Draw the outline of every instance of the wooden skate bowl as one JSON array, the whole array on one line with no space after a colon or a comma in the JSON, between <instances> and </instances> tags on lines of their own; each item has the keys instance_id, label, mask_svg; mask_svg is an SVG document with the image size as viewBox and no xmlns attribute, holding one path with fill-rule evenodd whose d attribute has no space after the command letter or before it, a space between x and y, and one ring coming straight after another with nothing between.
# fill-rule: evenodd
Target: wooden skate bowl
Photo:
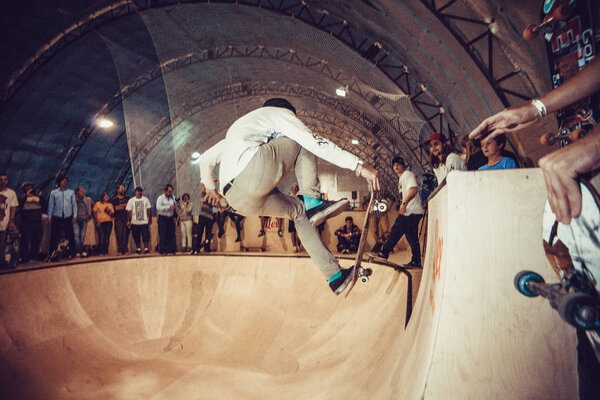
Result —
<instances>
[{"instance_id":1,"label":"wooden skate bowl","mask_svg":"<svg viewBox=\"0 0 600 400\"><path fill-rule=\"evenodd\" d=\"M309 258L255 256L143 257L28 271L0 276L0 338L1 352L0 399L451 399L577 399L574 333L543 300L525 298L512 287L514 274L524 268L535 270L551 281L553 277L543 253L540 236L545 185L538 169L449 174L447 183L429 203L430 222L425 266L421 279L413 272L419 291L409 326L404 330L408 278L390 268L376 265L369 284L358 284L348 298L334 296Z\"/></svg>"}]
</instances>

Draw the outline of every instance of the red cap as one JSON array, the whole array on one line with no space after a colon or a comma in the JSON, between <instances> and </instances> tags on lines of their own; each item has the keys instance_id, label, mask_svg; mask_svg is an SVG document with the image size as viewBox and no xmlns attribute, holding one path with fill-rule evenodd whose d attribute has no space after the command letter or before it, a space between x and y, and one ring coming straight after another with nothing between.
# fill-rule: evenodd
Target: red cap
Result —
<instances>
[{"instance_id":1,"label":"red cap","mask_svg":"<svg viewBox=\"0 0 600 400\"><path fill-rule=\"evenodd\" d=\"M439 132L433 132L425 143L428 143L432 141L433 140L437 140L443 143L447 140L446 139L444 135L443 135Z\"/></svg>"}]
</instances>

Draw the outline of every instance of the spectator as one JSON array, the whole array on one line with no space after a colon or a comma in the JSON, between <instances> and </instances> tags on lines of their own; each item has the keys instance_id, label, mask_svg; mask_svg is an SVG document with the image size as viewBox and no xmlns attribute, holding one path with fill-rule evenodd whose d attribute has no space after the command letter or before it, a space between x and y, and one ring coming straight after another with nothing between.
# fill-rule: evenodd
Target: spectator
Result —
<instances>
[{"instance_id":1,"label":"spectator","mask_svg":"<svg viewBox=\"0 0 600 400\"><path fill-rule=\"evenodd\" d=\"M354 253L357 251L361 235L361 231L359 227L353 224L353 218L349 216L345 218L345 224L334 232L338 240L337 246L337 250L343 254L347 254Z\"/></svg>"},{"instance_id":2,"label":"spectator","mask_svg":"<svg viewBox=\"0 0 600 400\"><path fill-rule=\"evenodd\" d=\"M7 240L7 231L16 230L15 217L17 208L19 204L16 193L12 189L8 188L8 176L5 172L0 172L0 264L5 265L5 251Z\"/></svg>"},{"instance_id":3,"label":"spectator","mask_svg":"<svg viewBox=\"0 0 600 400\"><path fill-rule=\"evenodd\" d=\"M92 201L90 197L85 196L85 191L83 187L78 187L75 189L75 193L77 208L77 216L75 224L73 225L74 233L75 247L76 257L88 256L83 247L87 228L88 221L93 218L92 207Z\"/></svg>"},{"instance_id":4,"label":"spectator","mask_svg":"<svg viewBox=\"0 0 600 400\"><path fill-rule=\"evenodd\" d=\"M118 186L116 195L111 200L115 211L114 218L115 236L116 234L117 247L119 254L124 255L128 252L129 229L128 224L128 215L126 209L127 204L130 198L125 195L125 187L121 185Z\"/></svg>"},{"instance_id":5,"label":"spectator","mask_svg":"<svg viewBox=\"0 0 600 400\"><path fill-rule=\"evenodd\" d=\"M445 136L439 132L433 132L425 143L429 145L430 156L429 154L430 165L434 172L439 185L440 185L448 173L452 170L461 170L465 172L466 168L459 155L452 151L450 146L446 141Z\"/></svg>"},{"instance_id":6,"label":"spectator","mask_svg":"<svg viewBox=\"0 0 600 400\"><path fill-rule=\"evenodd\" d=\"M128 219L128 226L130 227L136 247L136 254L141 254L141 243L143 240L144 247L143 254L149 254L149 248L150 234L149 227L152 222L151 204L148 198L143 195L143 190L141 187L137 187L134 191L135 196L128 201L126 208Z\"/></svg>"},{"instance_id":7,"label":"spectator","mask_svg":"<svg viewBox=\"0 0 600 400\"><path fill-rule=\"evenodd\" d=\"M93 210L98 236L98 250L100 255L107 255L108 251L113 223L113 217L115 213L114 207L107 192L104 192L101 196L101 200L94 205Z\"/></svg>"},{"instance_id":8,"label":"spectator","mask_svg":"<svg viewBox=\"0 0 600 400\"><path fill-rule=\"evenodd\" d=\"M212 238L212 229L215 218L212 209L213 207L207 202L203 200L206 195L206 189L203 188L201 195L202 197L197 224L194 224L193 231L193 247L192 254L198 254L201 248L201 244L203 244L205 253L210 252L210 242ZM202 239L204 234L204 240Z\"/></svg>"},{"instance_id":9,"label":"spectator","mask_svg":"<svg viewBox=\"0 0 600 400\"><path fill-rule=\"evenodd\" d=\"M156 206L158 217L159 251L161 255L176 253L175 213L176 207L176 201L173 195L173 187L171 184L167 184L164 189L164 193L159 196L156 202Z\"/></svg>"},{"instance_id":10,"label":"spectator","mask_svg":"<svg viewBox=\"0 0 600 400\"><path fill-rule=\"evenodd\" d=\"M466 166L468 171L478 170L482 166L486 164L487 160L482 151L480 141L475 139L470 139L468 135L462 137L461 143L463 147L463 151L460 155L461 159Z\"/></svg>"},{"instance_id":11,"label":"spectator","mask_svg":"<svg viewBox=\"0 0 600 400\"><path fill-rule=\"evenodd\" d=\"M271 217L267 216L260 216L261 226L261 228L259 232L258 237L261 237L265 235L265 231L269 224L271 220ZM283 225L283 218L279 217L278 219L277 217L278 223L278 233L279 237L283 237L282 227Z\"/></svg>"},{"instance_id":12,"label":"spectator","mask_svg":"<svg viewBox=\"0 0 600 400\"><path fill-rule=\"evenodd\" d=\"M382 251L383 245L385 244L389 237L389 233L390 232L386 231L382 233L382 234L377 240L371 252L373 253L377 253Z\"/></svg>"},{"instance_id":13,"label":"spectator","mask_svg":"<svg viewBox=\"0 0 600 400\"><path fill-rule=\"evenodd\" d=\"M245 217L241 215L234 212L224 198L222 199L217 217L219 228L219 239L223 236L225 232L224 228L225 222L228 217L234 223L236 230L237 238L236 236L235 242L241 242L241 232L243 228L243 221Z\"/></svg>"},{"instance_id":14,"label":"spectator","mask_svg":"<svg viewBox=\"0 0 600 400\"><path fill-rule=\"evenodd\" d=\"M73 257L75 253L75 246L73 226L76 223L78 211L74 192L67 188L69 181L67 177L61 174L56 179L57 188L50 193L48 209L48 216L51 227L50 244L50 253L57 249L58 243L61 238L61 234L65 236L69 243L68 257Z\"/></svg>"},{"instance_id":15,"label":"spectator","mask_svg":"<svg viewBox=\"0 0 600 400\"><path fill-rule=\"evenodd\" d=\"M479 170L511 169L516 167L515 159L505 156L504 157L502 152L506 143L506 136L502 134L492 138L484 143L482 147L483 153L487 159L487 164L479 168Z\"/></svg>"},{"instance_id":16,"label":"spectator","mask_svg":"<svg viewBox=\"0 0 600 400\"><path fill-rule=\"evenodd\" d=\"M387 259L390 253L404 234L405 234L411 250L411 261L403 267L417 268L421 268L421 261L420 246L418 234L418 224L422 216L423 210L418 192L418 186L413 172L406 169L404 160L400 157L397 157L392 160L392 164L394 172L399 178L399 190L402 196L402 202L399 208L399 214L394 223L391 229L389 237L381 250L373 255L380 258Z\"/></svg>"},{"instance_id":17,"label":"spectator","mask_svg":"<svg viewBox=\"0 0 600 400\"><path fill-rule=\"evenodd\" d=\"M299 252L301 248L301 243L296 231L295 224L293 220L289 218L288 231L290 234L292 243L295 252ZM299 189L298 184L294 183L291 188L291 196L296 197L298 193Z\"/></svg>"},{"instance_id":18,"label":"spectator","mask_svg":"<svg viewBox=\"0 0 600 400\"><path fill-rule=\"evenodd\" d=\"M422 185L422 189L420 194L422 205L425 206L431 193L435 190L436 186L436 180L435 175L430 171L428 171L423 174Z\"/></svg>"},{"instance_id":19,"label":"spectator","mask_svg":"<svg viewBox=\"0 0 600 400\"><path fill-rule=\"evenodd\" d=\"M40 260L39 252L42 230L42 193L40 189L35 189L32 183L26 182L22 184L23 195L19 200L21 209L20 214L20 229L21 235L20 250L21 262L26 263L33 259Z\"/></svg>"},{"instance_id":20,"label":"spectator","mask_svg":"<svg viewBox=\"0 0 600 400\"><path fill-rule=\"evenodd\" d=\"M178 216L178 222L180 225L181 232L182 252L190 252L192 247L192 225L193 227L192 217L193 205L190 201L190 195L186 192L182 197L181 201L178 204L177 212Z\"/></svg>"}]
</instances>

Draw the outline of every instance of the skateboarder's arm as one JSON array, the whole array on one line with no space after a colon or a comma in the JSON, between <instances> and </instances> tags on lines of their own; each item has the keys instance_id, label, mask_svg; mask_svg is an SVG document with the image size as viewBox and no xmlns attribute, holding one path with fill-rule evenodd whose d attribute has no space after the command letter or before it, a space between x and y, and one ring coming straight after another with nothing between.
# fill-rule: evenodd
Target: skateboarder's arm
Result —
<instances>
[{"instance_id":1,"label":"skateboarder's arm","mask_svg":"<svg viewBox=\"0 0 600 400\"><path fill-rule=\"evenodd\" d=\"M538 99L546 109L546 113L552 113L594 93L600 91L600 59L597 58L575 76L555 89ZM470 139L485 138L484 142L493 137L514 130L521 129L532 124L541 118L541 115L537 108L530 102L521 106L507 109L486 119L474 130L469 135Z\"/></svg>"},{"instance_id":2,"label":"skateboarder's arm","mask_svg":"<svg viewBox=\"0 0 600 400\"><path fill-rule=\"evenodd\" d=\"M214 182L216 177L214 175L214 171L215 167L221 160L223 149L224 151L225 140L222 140L204 152L199 159L200 175L201 182L202 182L208 191L215 191L215 186Z\"/></svg>"},{"instance_id":3,"label":"skateboarder's arm","mask_svg":"<svg viewBox=\"0 0 600 400\"><path fill-rule=\"evenodd\" d=\"M308 127L289 110L275 109L270 116L270 124L283 134L296 142L301 146L316 156L329 162L341 168L352 170L360 176L366 179L370 183L374 190L380 190L378 178L378 173L375 169L361 163L359 158L351 153L342 149L327 139L314 134Z\"/></svg>"},{"instance_id":4,"label":"skateboarder's arm","mask_svg":"<svg viewBox=\"0 0 600 400\"><path fill-rule=\"evenodd\" d=\"M582 204L580 188L577 179L580 175L600 169L600 125L597 125L583 138L561 149L547 155L539 160L539 164L543 172L548 192L548 200L557 220L564 224L568 224L572 218L577 218L581 213Z\"/></svg>"}]
</instances>

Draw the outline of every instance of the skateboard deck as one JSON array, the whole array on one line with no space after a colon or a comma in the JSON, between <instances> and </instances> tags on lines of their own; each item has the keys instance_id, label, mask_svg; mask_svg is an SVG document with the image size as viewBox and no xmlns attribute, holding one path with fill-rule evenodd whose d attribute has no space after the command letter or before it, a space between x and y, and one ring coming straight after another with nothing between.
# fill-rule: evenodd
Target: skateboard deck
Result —
<instances>
[{"instance_id":1,"label":"skateboard deck","mask_svg":"<svg viewBox=\"0 0 600 400\"><path fill-rule=\"evenodd\" d=\"M531 25L522 33L525 39L532 39L542 32L545 42L552 84L555 89L576 74L593 60L600 44L600 2L593 0L546 0L543 5L541 15L542 22L537 25ZM540 141L542 145L551 146L557 143L561 147L584 136L597 122L600 112L599 105L600 95L597 94L557 111L556 116L559 128L557 132L548 132L541 136Z\"/></svg>"},{"instance_id":2,"label":"skateboard deck","mask_svg":"<svg viewBox=\"0 0 600 400\"><path fill-rule=\"evenodd\" d=\"M361 266L363 254L364 254L367 242L367 238L369 231L370 223L373 213L377 210L375 206L376 197L375 195L375 191L371 191L369 203L366 210L364 222L362 228L361 235L352 272L353 276L344 296L347 297L360 277L363 283L367 283L372 272L370 268L365 269Z\"/></svg>"},{"instance_id":3,"label":"skateboard deck","mask_svg":"<svg viewBox=\"0 0 600 400\"><path fill-rule=\"evenodd\" d=\"M553 284L546 284L541 276L531 271L521 271L515 278L515 285L522 294L531 297L541 296L548 299L552 307L556 309L564 320L577 328L584 329L599 361L600 359L600 282L596 279L600 279L600 198L594 185L582 178L580 184L582 196L582 214L568 225L558 224L548 202L544 209L542 232L544 249L549 262L561 282ZM600 174L595 179L600 179Z\"/></svg>"}]
</instances>

